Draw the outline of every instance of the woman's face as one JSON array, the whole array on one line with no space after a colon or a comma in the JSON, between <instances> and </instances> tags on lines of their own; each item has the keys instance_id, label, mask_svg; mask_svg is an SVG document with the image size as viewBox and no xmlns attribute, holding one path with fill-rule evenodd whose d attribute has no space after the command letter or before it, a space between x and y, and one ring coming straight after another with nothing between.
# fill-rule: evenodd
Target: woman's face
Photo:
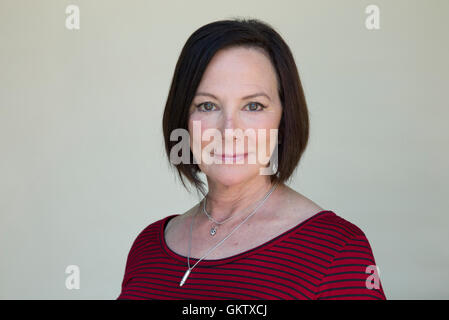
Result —
<instances>
[{"instance_id":1,"label":"woman's face","mask_svg":"<svg viewBox=\"0 0 449 320\"><path fill-rule=\"evenodd\" d=\"M240 183L260 174L259 169L265 168L277 142L277 135L282 113L282 108L277 88L278 86L276 72L269 59L261 50L252 48L235 47L223 49L217 52L210 62L201 80L191 106L188 126L192 151L200 169L211 179L222 184L229 185ZM276 129L275 135L270 144L270 129ZM226 159L223 155L237 156ZM236 134L240 129L243 137ZM197 129L193 130L195 120ZM201 150L194 148L195 143ZM206 129L209 136L204 135Z\"/></svg>"}]
</instances>

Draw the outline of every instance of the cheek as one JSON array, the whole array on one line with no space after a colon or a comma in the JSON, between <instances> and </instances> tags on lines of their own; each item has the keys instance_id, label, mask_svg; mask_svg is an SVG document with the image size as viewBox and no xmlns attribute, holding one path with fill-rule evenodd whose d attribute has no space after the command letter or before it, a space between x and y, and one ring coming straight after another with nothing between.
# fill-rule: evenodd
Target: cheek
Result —
<instances>
[{"instance_id":1,"label":"cheek","mask_svg":"<svg viewBox=\"0 0 449 320\"><path fill-rule=\"evenodd\" d=\"M255 130L256 134L254 143L257 147L257 150L265 150L264 155L270 155L274 148L276 141L277 143L278 127L278 123L273 121L267 121L263 123L259 123Z\"/></svg>"},{"instance_id":2,"label":"cheek","mask_svg":"<svg viewBox=\"0 0 449 320\"><path fill-rule=\"evenodd\" d=\"M214 137L211 137L211 130L215 130L215 126L208 121L196 119L192 118L189 122L188 128L189 132L190 143L191 147L195 144L200 144L202 149L206 146L213 142ZM209 130L208 135L205 134L205 130ZM196 122L194 127L193 121L197 121Z\"/></svg>"}]
</instances>

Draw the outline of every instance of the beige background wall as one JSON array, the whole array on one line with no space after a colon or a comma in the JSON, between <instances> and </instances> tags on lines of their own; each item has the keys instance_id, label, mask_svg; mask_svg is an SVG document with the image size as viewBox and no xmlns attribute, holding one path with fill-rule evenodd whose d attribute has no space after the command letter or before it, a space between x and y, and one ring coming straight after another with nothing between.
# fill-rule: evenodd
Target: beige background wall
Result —
<instances>
[{"instance_id":1,"label":"beige background wall","mask_svg":"<svg viewBox=\"0 0 449 320\"><path fill-rule=\"evenodd\" d=\"M311 121L311 141L291 186L325 208L331 210L360 227L370 240L387 299L449 299L449 216L449 128L448 86L449 82L449 0L413 0L241 1L31 0L0 0L0 299L115 299L119 293L128 251L136 235L149 224L168 215L183 212L199 200L185 191L169 168L163 153L161 119L174 67L181 49L190 34L205 23L235 16L259 18L271 24L280 32L294 53L309 104ZM65 7L74 3L80 7L81 29L71 31L65 28ZM80 290L68 290L65 286L65 267L72 264L79 265L81 272ZM365 29L365 7L374 3L380 7L380 30Z\"/></svg>"}]
</instances>

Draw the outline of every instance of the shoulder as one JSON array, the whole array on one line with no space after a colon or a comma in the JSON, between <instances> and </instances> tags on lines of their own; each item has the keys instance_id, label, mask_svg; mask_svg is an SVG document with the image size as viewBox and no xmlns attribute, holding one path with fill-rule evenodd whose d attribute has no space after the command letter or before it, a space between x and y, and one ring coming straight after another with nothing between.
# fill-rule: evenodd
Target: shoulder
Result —
<instances>
[{"instance_id":1,"label":"shoulder","mask_svg":"<svg viewBox=\"0 0 449 320\"><path fill-rule=\"evenodd\" d=\"M169 215L151 223L145 227L139 232L133 241L127 257L125 269L125 274L122 283L122 291L126 284L131 278L135 268L146 255L148 255L148 252L153 252L159 248L160 243L159 241L160 233L167 219L175 215Z\"/></svg>"},{"instance_id":2,"label":"shoulder","mask_svg":"<svg viewBox=\"0 0 449 320\"><path fill-rule=\"evenodd\" d=\"M172 217L179 216L176 214L172 214L159 219L150 223L139 231L132 244L129 255L135 255L139 251L155 244L155 243L159 243L158 240L160 236L163 231L164 226L168 220L173 220Z\"/></svg>"},{"instance_id":3,"label":"shoulder","mask_svg":"<svg viewBox=\"0 0 449 320\"><path fill-rule=\"evenodd\" d=\"M312 252L321 258L330 261L342 251L347 249L348 245L352 244L356 244L366 251L370 251L370 246L367 238L364 232L359 226L330 210L323 210L308 218L292 229L291 236L286 237L283 246L298 249L306 247L308 251Z\"/></svg>"},{"instance_id":4,"label":"shoulder","mask_svg":"<svg viewBox=\"0 0 449 320\"><path fill-rule=\"evenodd\" d=\"M185 212L181 214L174 214L164 218L162 223L165 225L166 224L164 232L167 234L174 231L175 232L181 232L180 228L185 225L185 221L191 217L198 209L199 204L197 204ZM168 222L166 221L169 220Z\"/></svg>"},{"instance_id":5,"label":"shoulder","mask_svg":"<svg viewBox=\"0 0 449 320\"><path fill-rule=\"evenodd\" d=\"M317 217L306 224L301 232L313 236L316 240L326 244L329 249L335 253L341 250L346 245L353 243L358 243L364 246L369 246L369 243L365 233L359 226L337 214L333 211L325 211Z\"/></svg>"},{"instance_id":6,"label":"shoulder","mask_svg":"<svg viewBox=\"0 0 449 320\"><path fill-rule=\"evenodd\" d=\"M319 248L320 252L326 253L326 259L329 263L327 271L334 269L337 270L340 265L350 266L349 262L355 265L367 267L376 264L371 245L364 231L358 226L352 222L336 214L332 211L329 211L329 214L324 214L318 217L305 226L302 233L306 237L312 237L312 248Z\"/></svg>"},{"instance_id":7,"label":"shoulder","mask_svg":"<svg viewBox=\"0 0 449 320\"><path fill-rule=\"evenodd\" d=\"M333 211L327 211L332 214L323 215L316 220L316 222L321 223L323 227L327 227L328 229L333 231L337 231L341 233L343 239L348 239L356 235L364 234L363 230L353 222L346 219L341 216Z\"/></svg>"},{"instance_id":8,"label":"shoulder","mask_svg":"<svg viewBox=\"0 0 449 320\"><path fill-rule=\"evenodd\" d=\"M318 236L322 240L320 250L326 253L325 262L320 269L322 276L319 286L316 292L316 299L386 299L379 277L379 269L376 263L371 246L363 230L352 222L336 214L331 214L320 217L308 225L308 231Z\"/></svg>"},{"instance_id":9,"label":"shoulder","mask_svg":"<svg viewBox=\"0 0 449 320\"><path fill-rule=\"evenodd\" d=\"M177 214L172 214L161 218L153 222L152 222L142 229L138 234L135 240L135 241L140 240L144 238L147 238L152 237L160 233L161 230L162 232L164 227L167 223L168 220L169 222L173 221L175 217L180 216Z\"/></svg>"},{"instance_id":10,"label":"shoulder","mask_svg":"<svg viewBox=\"0 0 449 320\"><path fill-rule=\"evenodd\" d=\"M159 239L163 236L164 233L172 232L173 230L178 231L177 228L183 225L184 220L191 216L196 206L195 206L182 214L174 214L168 215L157 220L151 223L145 227L139 232L134 241L130 250L130 254L134 254L135 252L152 245L156 242L159 243Z\"/></svg>"}]
</instances>

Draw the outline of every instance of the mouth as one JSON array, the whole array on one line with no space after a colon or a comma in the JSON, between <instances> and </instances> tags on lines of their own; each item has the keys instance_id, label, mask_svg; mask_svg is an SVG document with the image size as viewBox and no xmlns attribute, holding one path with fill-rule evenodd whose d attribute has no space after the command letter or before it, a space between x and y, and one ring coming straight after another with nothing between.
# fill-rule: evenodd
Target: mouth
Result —
<instances>
[{"instance_id":1,"label":"mouth","mask_svg":"<svg viewBox=\"0 0 449 320\"><path fill-rule=\"evenodd\" d=\"M231 155L221 154L213 154L214 157L222 160L223 161L229 160L234 161L241 159L245 159L247 157L248 153L244 153L246 154L235 154Z\"/></svg>"}]
</instances>

